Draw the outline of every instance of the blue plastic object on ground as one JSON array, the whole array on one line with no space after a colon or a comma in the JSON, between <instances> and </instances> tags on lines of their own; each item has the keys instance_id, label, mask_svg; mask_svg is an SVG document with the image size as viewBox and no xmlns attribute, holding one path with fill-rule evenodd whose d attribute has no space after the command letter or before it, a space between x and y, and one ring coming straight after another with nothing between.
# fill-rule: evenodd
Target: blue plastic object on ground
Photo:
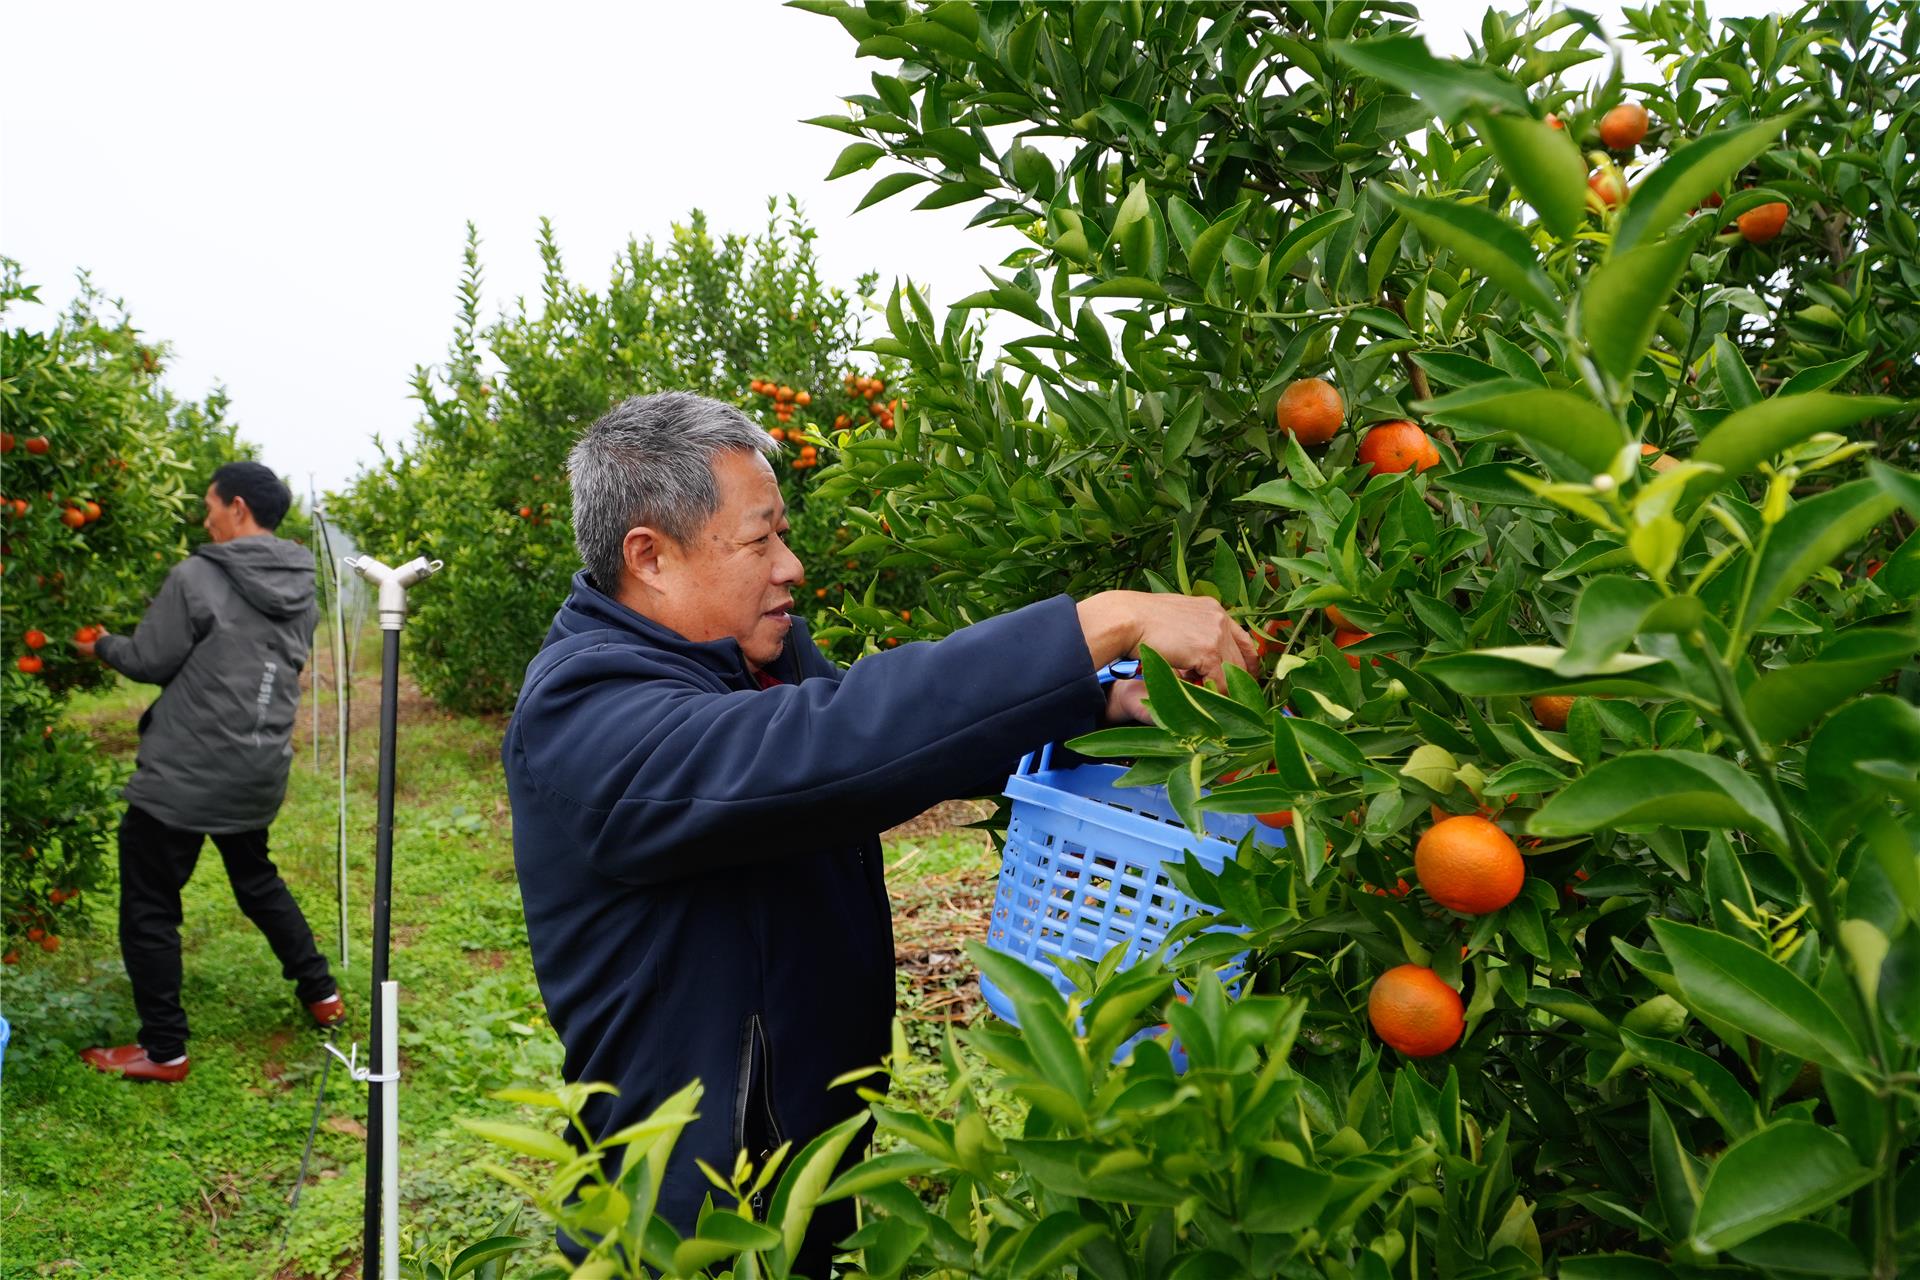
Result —
<instances>
[{"instance_id":1,"label":"blue plastic object on ground","mask_svg":"<svg viewBox=\"0 0 1920 1280\"><path fill-rule=\"evenodd\" d=\"M1056 956L1074 956L1095 964L1116 944L1127 947L1123 967L1156 950L1174 926L1206 907L1185 895L1166 875L1165 863L1180 863L1188 850L1209 870L1217 872L1249 830L1266 843L1284 847L1282 832L1259 826L1250 815L1205 814L1206 835L1198 838L1181 823L1163 787L1117 787L1123 767L1094 763L1055 767L1053 745L1023 760L1005 789L1013 804L987 941L990 947L1018 958L1048 977L1065 994L1074 984L1058 968ZM985 1003L1002 1019L1017 1023L1011 1000L983 974L979 982Z\"/></svg>"},{"instance_id":2,"label":"blue plastic object on ground","mask_svg":"<svg viewBox=\"0 0 1920 1280\"><path fill-rule=\"evenodd\" d=\"M5 1049L10 1037L10 1025L4 1017L0 1015L0 1063L3 1063Z\"/></svg>"}]
</instances>

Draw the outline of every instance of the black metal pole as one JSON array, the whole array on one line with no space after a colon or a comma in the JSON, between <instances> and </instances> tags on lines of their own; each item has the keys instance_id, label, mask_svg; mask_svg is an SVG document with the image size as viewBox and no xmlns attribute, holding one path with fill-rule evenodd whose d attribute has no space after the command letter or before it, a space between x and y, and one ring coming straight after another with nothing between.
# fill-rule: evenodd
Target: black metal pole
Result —
<instances>
[{"instance_id":1,"label":"black metal pole","mask_svg":"<svg viewBox=\"0 0 1920 1280\"><path fill-rule=\"evenodd\" d=\"M377 834L371 969L371 1023L368 1064L377 1074L382 1058L382 988L388 977L392 872L392 859L400 633L397 627L383 630L383 658ZM367 1167L365 1184L363 1278L377 1280L381 1265L382 1157L384 1091L396 1087L392 1081L370 1081L367 1133Z\"/></svg>"}]
</instances>

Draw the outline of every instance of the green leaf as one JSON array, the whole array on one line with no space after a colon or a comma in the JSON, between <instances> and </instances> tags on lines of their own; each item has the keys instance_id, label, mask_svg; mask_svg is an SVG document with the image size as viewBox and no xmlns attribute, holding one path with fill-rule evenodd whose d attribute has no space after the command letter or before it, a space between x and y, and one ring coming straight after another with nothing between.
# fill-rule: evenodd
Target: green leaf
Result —
<instances>
[{"instance_id":1,"label":"green leaf","mask_svg":"<svg viewBox=\"0 0 1920 1280\"><path fill-rule=\"evenodd\" d=\"M1898 470L1876 461L1869 464L1870 473L1875 482L1890 496L1896 499L1915 519L1920 520L1920 477Z\"/></svg>"},{"instance_id":2,"label":"green leaf","mask_svg":"<svg viewBox=\"0 0 1920 1280\"><path fill-rule=\"evenodd\" d=\"M1401 35L1359 42L1337 41L1328 45L1335 55L1360 70L1420 98L1448 122L1459 118L1471 105L1482 104L1506 108L1519 114L1530 108L1523 90L1488 67L1438 58L1429 51L1423 38Z\"/></svg>"},{"instance_id":3,"label":"green leaf","mask_svg":"<svg viewBox=\"0 0 1920 1280\"><path fill-rule=\"evenodd\" d=\"M1200 707L1191 695L1191 688L1174 673L1163 657L1146 645L1140 649L1141 675L1145 683L1148 709L1160 726L1184 741L1210 740L1222 735L1222 729Z\"/></svg>"},{"instance_id":4,"label":"green leaf","mask_svg":"<svg viewBox=\"0 0 1920 1280\"><path fill-rule=\"evenodd\" d=\"M1851 1029L1818 993L1794 972L1746 943L1715 931L1658 918L1651 925L1690 1009L1725 1023L1779 1050L1847 1072L1863 1070L1862 1053Z\"/></svg>"},{"instance_id":5,"label":"green leaf","mask_svg":"<svg viewBox=\"0 0 1920 1280\"><path fill-rule=\"evenodd\" d=\"M1724 185L1733 175L1763 152L1798 113L1793 112L1701 138L1671 153L1665 161L1634 190L1615 230L1612 252L1617 255L1664 231Z\"/></svg>"},{"instance_id":6,"label":"green leaf","mask_svg":"<svg viewBox=\"0 0 1920 1280\"><path fill-rule=\"evenodd\" d=\"M1690 1155L1682 1145L1669 1116L1657 1093L1649 1089L1647 1097L1649 1116L1648 1152L1657 1197L1671 1237L1679 1238L1686 1233L1694 1220L1700 1191Z\"/></svg>"},{"instance_id":7,"label":"green leaf","mask_svg":"<svg viewBox=\"0 0 1920 1280\"><path fill-rule=\"evenodd\" d=\"M1071 296L1085 298L1132 298L1162 302L1171 301L1171 297L1163 287L1151 280L1140 276L1120 276L1091 282L1076 287L1069 291Z\"/></svg>"},{"instance_id":8,"label":"green leaf","mask_svg":"<svg viewBox=\"0 0 1920 1280\"><path fill-rule=\"evenodd\" d=\"M1759 783L1730 761L1695 751L1668 750L1627 753L1607 760L1557 794L1531 818L1527 830L1539 836L1583 835L1605 828L1641 828L1663 826L1702 829L1732 826L1785 842L1779 814Z\"/></svg>"},{"instance_id":9,"label":"green leaf","mask_svg":"<svg viewBox=\"0 0 1920 1280\"><path fill-rule=\"evenodd\" d=\"M1750 635L1811 576L1869 533L1900 504L1869 478L1844 484L1793 506L1770 532L1755 576L1754 589L1737 624L1740 635Z\"/></svg>"},{"instance_id":10,"label":"green leaf","mask_svg":"<svg viewBox=\"0 0 1920 1280\"><path fill-rule=\"evenodd\" d=\"M517 1252L545 1247L551 1241L515 1236L494 1236L474 1243L461 1250L452 1260L446 1271L447 1280L457 1280L490 1261Z\"/></svg>"},{"instance_id":11,"label":"green leaf","mask_svg":"<svg viewBox=\"0 0 1920 1280\"><path fill-rule=\"evenodd\" d=\"M1245 201L1230 210L1197 236L1188 255L1190 276L1202 287L1207 283L1239 221L1251 205L1251 201Z\"/></svg>"},{"instance_id":12,"label":"green leaf","mask_svg":"<svg viewBox=\"0 0 1920 1280\"><path fill-rule=\"evenodd\" d=\"M1818 1276L1842 1280L1867 1277L1870 1273L1858 1248L1844 1235L1832 1228L1815 1222L1798 1221L1784 1223L1727 1250L1733 1258L1771 1274L1786 1273Z\"/></svg>"},{"instance_id":13,"label":"green leaf","mask_svg":"<svg viewBox=\"0 0 1920 1280\"><path fill-rule=\"evenodd\" d=\"M885 200L929 179L924 173L906 172L886 175L876 182L855 207L855 213Z\"/></svg>"},{"instance_id":14,"label":"green leaf","mask_svg":"<svg viewBox=\"0 0 1920 1280\"><path fill-rule=\"evenodd\" d=\"M1863 814L1889 791L1902 795L1910 805L1920 798L1920 786L1913 781L1920 766L1920 709L1893 695L1875 695L1856 700L1833 714L1817 731L1808 746L1805 769L1810 805L1830 839L1859 823ZM1904 877L1891 871L1898 884Z\"/></svg>"},{"instance_id":15,"label":"green leaf","mask_svg":"<svg viewBox=\"0 0 1920 1280\"><path fill-rule=\"evenodd\" d=\"M568 1164L580 1154L560 1136L549 1131L498 1121L458 1118L458 1124L488 1141L525 1155L559 1164Z\"/></svg>"},{"instance_id":16,"label":"green leaf","mask_svg":"<svg viewBox=\"0 0 1920 1280\"><path fill-rule=\"evenodd\" d=\"M1768 671L1746 691L1745 702L1750 721L1765 742L1783 742L1795 736L1852 696L1898 670L1920 646L1920 634L1895 628L1861 628L1838 635L1814 660Z\"/></svg>"},{"instance_id":17,"label":"green leaf","mask_svg":"<svg viewBox=\"0 0 1920 1280\"><path fill-rule=\"evenodd\" d=\"M886 153L885 148L869 142L856 142L845 148L839 155L827 176L830 181L868 168Z\"/></svg>"},{"instance_id":18,"label":"green leaf","mask_svg":"<svg viewBox=\"0 0 1920 1280\"><path fill-rule=\"evenodd\" d=\"M1608 471L1628 441L1624 428L1608 411L1583 396L1567 390L1536 388L1518 378L1485 383L1412 406L1434 423L1512 433L1524 444L1539 444L1577 462L1588 474L1573 477L1585 482L1590 475Z\"/></svg>"},{"instance_id":19,"label":"green leaf","mask_svg":"<svg viewBox=\"0 0 1920 1280\"><path fill-rule=\"evenodd\" d=\"M1757 1103L1728 1068L1715 1059L1684 1044L1622 1031L1620 1037L1624 1048L1649 1069L1683 1084L1705 1112L1710 1115L1731 1141L1755 1129L1762 1122Z\"/></svg>"},{"instance_id":20,"label":"green leaf","mask_svg":"<svg viewBox=\"0 0 1920 1280\"><path fill-rule=\"evenodd\" d=\"M1716 1161L1707 1178L1692 1234L1692 1246L1704 1253L1724 1252L1786 1222L1819 1212L1872 1179L1873 1170L1861 1167L1843 1138L1811 1122L1795 1120L1774 1124L1735 1143Z\"/></svg>"},{"instance_id":21,"label":"green leaf","mask_svg":"<svg viewBox=\"0 0 1920 1280\"><path fill-rule=\"evenodd\" d=\"M1616 575L1603 575L1589 580L1576 602L1571 633L1557 670L1564 675L1583 675L1625 650L1638 633L1646 614L1663 599L1656 587L1648 581Z\"/></svg>"},{"instance_id":22,"label":"green leaf","mask_svg":"<svg viewBox=\"0 0 1920 1280\"><path fill-rule=\"evenodd\" d=\"M1554 236L1565 240L1577 231L1586 217L1587 169L1578 148L1565 129L1557 129L1526 114L1482 114L1478 122L1478 132L1487 141L1516 188L1539 213L1543 223Z\"/></svg>"},{"instance_id":23,"label":"green leaf","mask_svg":"<svg viewBox=\"0 0 1920 1280\"><path fill-rule=\"evenodd\" d=\"M784 1244L789 1258L797 1255L813 1213L823 1197L845 1150L860 1133L868 1118L864 1112L853 1116L813 1138L785 1167L769 1206L767 1222L779 1224L775 1241Z\"/></svg>"},{"instance_id":24,"label":"green leaf","mask_svg":"<svg viewBox=\"0 0 1920 1280\"><path fill-rule=\"evenodd\" d=\"M1481 207L1428 198L1406 196L1386 190L1383 197L1414 225L1430 243L1448 250L1543 316L1554 316L1564 309L1526 234L1513 223Z\"/></svg>"},{"instance_id":25,"label":"green leaf","mask_svg":"<svg viewBox=\"0 0 1920 1280\"><path fill-rule=\"evenodd\" d=\"M1637 654L1617 654L1602 661L1587 663L1587 673L1576 677L1561 675L1559 669L1565 658L1565 651L1547 646L1514 646L1425 658L1418 670L1469 696L1530 695L1542 693L1592 694L1597 693L1659 694L1674 675L1672 667L1661 659Z\"/></svg>"},{"instance_id":26,"label":"green leaf","mask_svg":"<svg viewBox=\"0 0 1920 1280\"><path fill-rule=\"evenodd\" d=\"M1027 1230L1016 1247L1008 1274L1010 1280L1027 1280L1061 1266L1073 1257L1082 1247L1107 1234L1102 1226L1087 1221L1076 1212L1064 1210L1050 1215Z\"/></svg>"},{"instance_id":27,"label":"green leaf","mask_svg":"<svg viewBox=\"0 0 1920 1280\"><path fill-rule=\"evenodd\" d=\"M1740 410L1761 402L1763 396L1737 347L1724 334L1714 337L1714 367L1718 377L1720 389L1730 408Z\"/></svg>"},{"instance_id":28,"label":"green leaf","mask_svg":"<svg viewBox=\"0 0 1920 1280\"><path fill-rule=\"evenodd\" d=\"M1739 477L1753 472L1760 464L1820 432L1839 431L1865 420L1894 413L1906 407L1904 401L1883 397L1855 397L1813 391L1803 395L1779 396L1736 410L1721 421L1693 452L1689 460L1719 466L1720 473L1698 475L1687 483L1688 497L1695 501Z\"/></svg>"},{"instance_id":29,"label":"green leaf","mask_svg":"<svg viewBox=\"0 0 1920 1280\"><path fill-rule=\"evenodd\" d=\"M1310 249L1335 231L1340 225L1353 217L1353 210L1345 208L1333 208L1308 218L1290 231L1274 250L1274 260L1270 271L1273 276L1283 275Z\"/></svg>"},{"instance_id":30,"label":"green leaf","mask_svg":"<svg viewBox=\"0 0 1920 1280\"><path fill-rule=\"evenodd\" d=\"M1612 255L1588 275L1579 296L1579 328L1598 366L1620 383L1630 379L1647 351L1662 311L1686 267L1694 237L1682 235L1646 243Z\"/></svg>"}]
</instances>

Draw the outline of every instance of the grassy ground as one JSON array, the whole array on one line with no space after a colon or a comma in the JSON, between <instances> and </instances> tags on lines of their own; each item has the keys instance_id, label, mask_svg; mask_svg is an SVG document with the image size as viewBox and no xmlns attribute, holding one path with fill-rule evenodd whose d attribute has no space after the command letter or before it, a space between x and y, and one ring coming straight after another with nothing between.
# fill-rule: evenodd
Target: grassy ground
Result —
<instances>
[{"instance_id":1,"label":"grassy ground","mask_svg":"<svg viewBox=\"0 0 1920 1280\"><path fill-rule=\"evenodd\" d=\"M136 1086L91 1072L75 1057L81 1047L130 1041L137 1026L114 935L113 903L100 894L93 933L5 973L4 1012L14 1027L0 1083L0 1277L329 1277L358 1275L366 1092L336 1067L329 1078L309 1181L291 1218L288 1204L313 1107L324 1051L261 936L238 912L210 844L185 897L185 1003L193 1025L191 1079L183 1086ZM479 1238L519 1198L475 1167L483 1149L454 1118L514 1115L487 1090L557 1078L560 1047L545 1022L526 949L498 756L500 721L451 717L409 697L402 701L395 854L393 975L402 985L402 1193L405 1237L413 1247ZM351 1014L338 1043L366 1039L367 944L377 758L377 679L356 680L350 798L351 965L339 970L332 703L323 703L320 771L315 771L304 719L287 803L273 831L274 855L341 978ZM901 1007L920 1046L978 1011L961 936L980 937L997 864L981 837L928 820L901 830L887 842L899 925ZM152 690L126 685L72 708L106 749L131 755L133 723Z\"/></svg>"}]
</instances>

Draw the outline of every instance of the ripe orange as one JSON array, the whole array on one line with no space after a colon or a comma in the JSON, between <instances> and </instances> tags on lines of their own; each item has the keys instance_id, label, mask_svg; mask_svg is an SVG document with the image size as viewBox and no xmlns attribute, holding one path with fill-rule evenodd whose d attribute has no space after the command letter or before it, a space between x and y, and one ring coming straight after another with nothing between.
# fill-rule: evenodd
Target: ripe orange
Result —
<instances>
[{"instance_id":1,"label":"ripe orange","mask_svg":"<svg viewBox=\"0 0 1920 1280\"><path fill-rule=\"evenodd\" d=\"M1617 172L1610 169L1603 168L1594 170L1589 176L1588 185L1604 207L1616 207L1625 201L1627 192L1624 180Z\"/></svg>"},{"instance_id":2,"label":"ripe orange","mask_svg":"<svg viewBox=\"0 0 1920 1280\"><path fill-rule=\"evenodd\" d=\"M91 523L101 517L102 509L96 501L87 500L82 503L87 522Z\"/></svg>"},{"instance_id":3,"label":"ripe orange","mask_svg":"<svg viewBox=\"0 0 1920 1280\"><path fill-rule=\"evenodd\" d=\"M802 407L810 406L812 398L809 391L801 390L794 394L793 399L794 403Z\"/></svg>"},{"instance_id":4,"label":"ripe orange","mask_svg":"<svg viewBox=\"0 0 1920 1280\"><path fill-rule=\"evenodd\" d=\"M1404 472L1409 469L1423 471L1439 464L1441 457L1435 444L1416 424L1406 420L1395 420L1373 427L1363 439L1357 452L1357 460L1369 465L1373 475Z\"/></svg>"},{"instance_id":5,"label":"ripe orange","mask_svg":"<svg viewBox=\"0 0 1920 1280\"><path fill-rule=\"evenodd\" d=\"M1292 627L1292 620L1280 618L1250 629L1254 638L1258 657L1264 657L1281 650L1285 645L1278 633L1281 629Z\"/></svg>"},{"instance_id":6,"label":"ripe orange","mask_svg":"<svg viewBox=\"0 0 1920 1280\"><path fill-rule=\"evenodd\" d=\"M1376 1034L1387 1044L1409 1057L1430 1057L1447 1051L1457 1043L1464 1032L1464 1007L1459 995L1430 968L1406 963L1384 972L1371 989L1368 1004L1369 1020Z\"/></svg>"},{"instance_id":7,"label":"ripe orange","mask_svg":"<svg viewBox=\"0 0 1920 1280\"><path fill-rule=\"evenodd\" d=\"M43 435L30 438L24 443L28 452L35 455L44 455L50 450L50 440Z\"/></svg>"},{"instance_id":8,"label":"ripe orange","mask_svg":"<svg viewBox=\"0 0 1920 1280\"><path fill-rule=\"evenodd\" d=\"M44 951L51 953L57 951L60 945L60 937L50 934L40 940L40 945Z\"/></svg>"},{"instance_id":9,"label":"ripe orange","mask_svg":"<svg viewBox=\"0 0 1920 1280\"><path fill-rule=\"evenodd\" d=\"M1767 243L1779 236L1784 228L1790 212L1789 206L1783 202L1768 202L1738 216L1736 222L1739 232L1746 241L1753 244Z\"/></svg>"},{"instance_id":10,"label":"ripe orange","mask_svg":"<svg viewBox=\"0 0 1920 1280\"><path fill-rule=\"evenodd\" d=\"M1566 131L1566 124L1554 113L1548 113L1544 118L1544 122L1550 127L1557 130Z\"/></svg>"},{"instance_id":11,"label":"ripe orange","mask_svg":"<svg viewBox=\"0 0 1920 1280\"><path fill-rule=\"evenodd\" d=\"M1635 147L1648 133L1649 116L1644 106L1637 103L1624 103L1608 111L1599 125L1600 139L1610 151L1627 151Z\"/></svg>"},{"instance_id":12,"label":"ripe orange","mask_svg":"<svg viewBox=\"0 0 1920 1280\"><path fill-rule=\"evenodd\" d=\"M78 508L69 506L63 509L60 516L61 522L71 528L78 529L87 523L85 513Z\"/></svg>"},{"instance_id":13,"label":"ripe orange","mask_svg":"<svg viewBox=\"0 0 1920 1280\"><path fill-rule=\"evenodd\" d=\"M43 670L44 664L43 660L36 655L29 654L18 658L16 665L18 670L27 675L37 675Z\"/></svg>"},{"instance_id":14,"label":"ripe orange","mask_svg":"<svg viewBox=\"0 0 1920 1280\"><path fill-rule=\"evenodd\" d=\"M1259 824L1271 828L1286 828L1292 825L1294 815L1292 810L1283 810L1274 812L1254 815Z\"/></svg>"},{"instance_id":15,"label":"ripe orange","mask_svg":"<svg viewBox=\"0 0 1920 1280\"><path fill-rule=\"evenodd\" d=\"M1341 394L1329 383L1321 379L1307 378L1294 381L1285 388L1276 404L1276 422L1280 430L1294 436L1304 446L1317 446L1329 441L1344 423L1345 407Z\"/></svg>"},{"instance_id":16,"label":"ripe orange","mask_svg":"<svg viewBox=\"0 0 1920 1280\"><path fill-rule=\"evenodd\" d=\"M1325 606L1323 612L1329 622L1337 632L1356 632L1360 630L1356 625L1349 621L1336 605Z\"/></svg>"},{"instance_id":17,"label":"ripe orange","mask_svg":"<svg viewBox=\"0 0 1920 1280\"><path fill-rule=\"evenodd\" d=\"M23 636L24 642L29 649L38 650L46 644L47 637L43 632L37 629L30 629Z\"/></svg>"},{"instance_id":18,"label":"ripe orange","mask_svg":"<svg viewBox=\"0 0 1920 1280\"><path fill-rule=\"evenodd\" d=\"M1430 897L1444 907L1470 915L1486 914L1506 906L1518 896L1525 878L1525 865L1514 842L1492 821L1473 815L1459 815L1433 825L1418 841L1415 853L1416 876Z\"/></svg>"},{"instance_id":19,"label":"ripe orange","mask_svg":"<svg viewBox=\"0 0 1920 1280\"><path fill-rule=\"evenodd\" d=\"M1571 695L1540 695L1532 698L1530 704L1534 717L1541 727L1553 731L1561 731L1565 729L1571 709L1575 700Z\"/></svg>"},{"instance_id":20,"label":"ripe orange","mask_svg":"<svg viewBox=\"0 0 1920 1280\"><path fill-rule=\"evenodd\" d=\"M777 402L784 403L792 402L795 398L795 391L789 386L781 385L776 388L774 395Z\"/></svg>"},{"instance_id":21,"label":"ripe orange","mask_svg":"<svg viewBox=\"0 0 1920 1280\"><path fill-rule=\"evenodd\" d=\"M1355 630L1342 630L1335 633L1334 642L1336 646L1343 649L1370 638L1372 633ZM1359 657L1350 654L1346 655L1349 666L1356 670L1360 668L1361 662ZM1378 666L1378 659L1373 659L1373 664Z\"/></svg>"}]
</instances>

